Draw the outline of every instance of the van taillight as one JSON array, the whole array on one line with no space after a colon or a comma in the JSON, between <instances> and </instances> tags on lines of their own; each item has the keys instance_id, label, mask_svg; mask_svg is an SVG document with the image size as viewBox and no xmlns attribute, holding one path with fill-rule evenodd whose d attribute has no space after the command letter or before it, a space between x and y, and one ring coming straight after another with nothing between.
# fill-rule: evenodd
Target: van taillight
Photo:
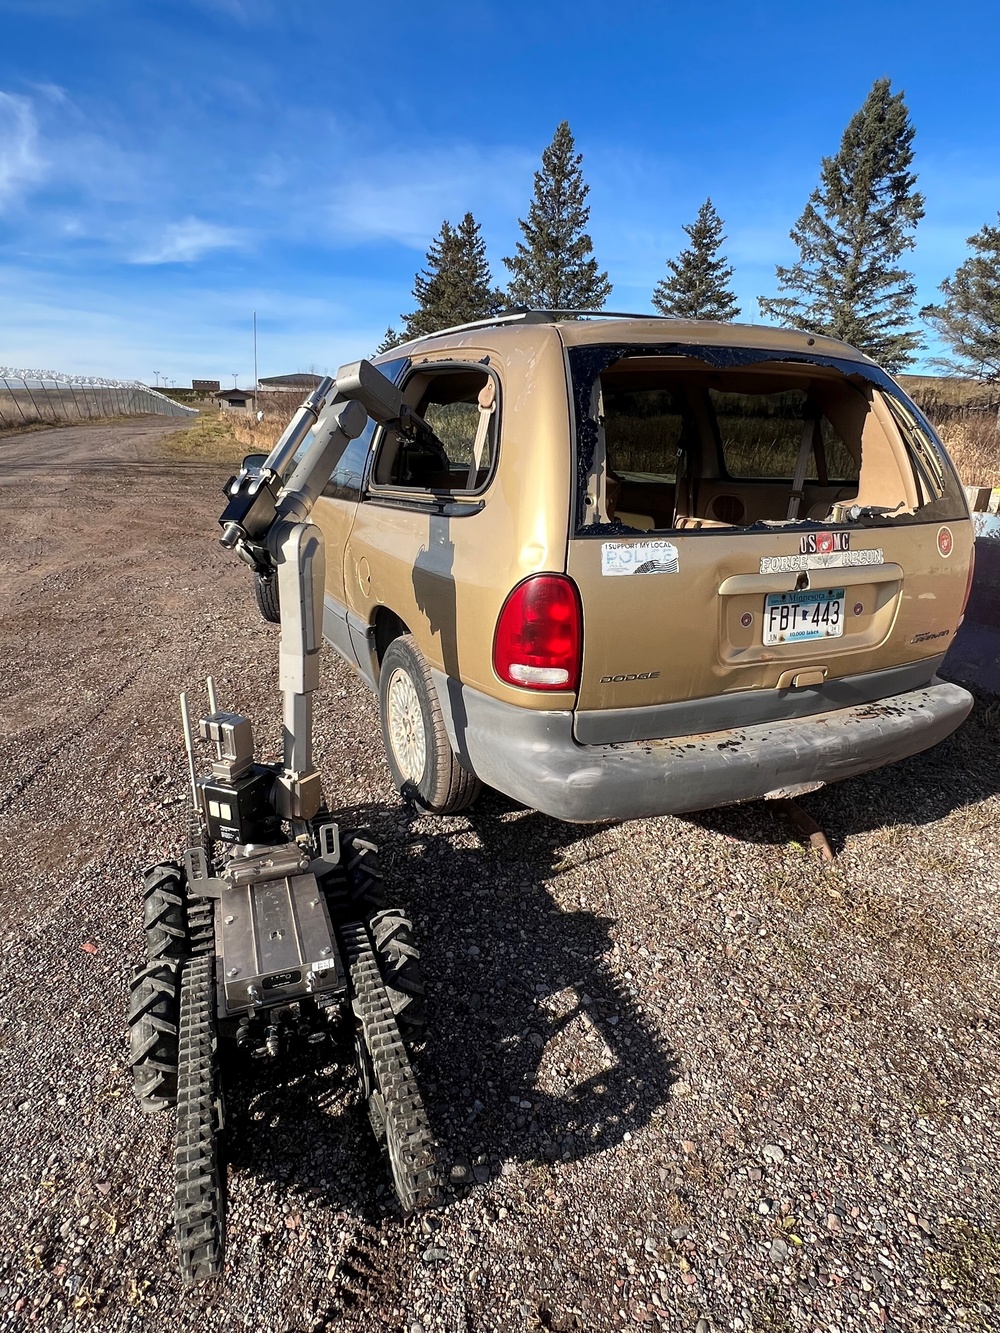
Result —
<instances>
[{"instance_id":1,"label":"van taillight","mask_svg":"<svg viewBox=\"0 0 1000 1333\"><path fill-rule=\"evenodd\" d=\"M537 574L526 579L509 594L499 615L493 649L493 664L498 676L507 683L542 690L574 691L579 683L583 620L576 586L565 575Z\"/></svg>"},{"instance_id":2,"label":"van taillight","mask_svg":"<svg viewBox=\"0 0 1000 1333\"><path fill-rule=\"evenodd\" d=\"M958 628L962 625L965 613L971 593L975 567L975 547L974 543L970 555L970 562L966 588L958 621Z\"/></svg>"}]
</instances>

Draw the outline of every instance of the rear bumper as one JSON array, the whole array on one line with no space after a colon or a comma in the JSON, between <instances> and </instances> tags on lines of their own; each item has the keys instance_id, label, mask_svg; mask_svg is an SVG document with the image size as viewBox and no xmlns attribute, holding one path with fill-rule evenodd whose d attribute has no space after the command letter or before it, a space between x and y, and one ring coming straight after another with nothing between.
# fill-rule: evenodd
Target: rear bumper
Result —
<instances>
[{"instance_id":1,"label":"rear bumper","mask_svg":"<svg viewBox=\"0 0 1000 1333\"><path fill-rule=\"evenodd\" d=\"M548 815L571 823L616 820L689 812L760 798L802 785L836 782L902 759L935 745L954 731L972 710L973 697L961 687L935 679L928 686L868 703L803 718L787 719L684 737L584 746L572 739L573 713L534 711L500 703L434 671L435 680L453 747L466 765L485 783Z\"/></svg>"}]
</instances>

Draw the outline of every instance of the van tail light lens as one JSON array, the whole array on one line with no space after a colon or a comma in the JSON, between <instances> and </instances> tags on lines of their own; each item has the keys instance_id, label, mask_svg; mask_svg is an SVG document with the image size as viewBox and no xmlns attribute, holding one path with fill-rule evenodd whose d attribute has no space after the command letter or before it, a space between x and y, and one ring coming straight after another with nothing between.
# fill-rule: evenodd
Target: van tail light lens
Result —
<instances>
[{"instance_id":1,"label":"van tail light lens","mask_svg":"<svg viewBox=\"0 0 1000 1333\"><path fill-rule=\"evenodd\" d=\"M493 649L494 669L501 680L514 685L540 690L573 691L579 685L582 641L582 616L578 592L571 580L563 575L540 574L531 576L514 588L505 601L498 620Z\"/></svg>"},{"instance_id":2,"label":"van tail light lens","mask_svg":"<svg viewBox=\"0 0 1000 1333\"><path fill-rule=\"evenodd\" d=\"M970 555L970 563L966 589L957 626L961 627L969 600L971 593L975 568L975 545L973 545Z\"/></svg>"}]
</instances>

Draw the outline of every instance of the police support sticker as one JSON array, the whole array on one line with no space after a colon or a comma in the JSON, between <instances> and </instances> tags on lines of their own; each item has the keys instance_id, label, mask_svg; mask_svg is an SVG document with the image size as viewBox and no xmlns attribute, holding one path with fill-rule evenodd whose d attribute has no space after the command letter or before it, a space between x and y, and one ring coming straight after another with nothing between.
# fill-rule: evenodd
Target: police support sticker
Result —
<instances>
[{"instance_id":1,"label":"police support sticker","mask_svg":"<svg viewBox=\"0 0 1000 1333\"><path fill-rule=\"evenodd\" d=\"M602 576L614 576L640 574L675 574L679 572L679 557L677 547L669 541L658 539L635 542L613 542L603 543L601 548Z\"/></svg>"},{"instance_id":2,"label":"police support sticker","mask_svg":"<svg viewBox=\"0 0 1000 1333\"><path fill-rule=\"evenodd\" d=\"M954 544L954 539L950 528L946 526L942 526L938 531L937 536L937 545L940 555L944 558L950 557Z\"/></svg>"}]
</instances>

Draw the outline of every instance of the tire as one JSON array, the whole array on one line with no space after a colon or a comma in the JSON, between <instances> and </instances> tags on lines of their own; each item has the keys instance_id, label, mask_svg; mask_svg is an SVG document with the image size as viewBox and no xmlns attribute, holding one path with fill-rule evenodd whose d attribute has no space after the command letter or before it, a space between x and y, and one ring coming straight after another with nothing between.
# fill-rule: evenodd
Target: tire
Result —
<instances>
[{"instance_id":1,"label":"tire","mask_svg":"<svg viewBox=\"0 0 1000 1333\"><path fill-rule=\"evenodd\" d=\"M367 922L385 906L383 880L377 848L368 829L340 830L340 865L322 877L322 884L331 913L335 921L360 920ZM322 824L332 822L329 813L322 811L311 821L317 835Z\"/></svg>"},{"instance_id":2,"label":"tire","mask_svg":"<svg viewBox=\"0 0 1000 1333\"><path fill-rule=\"evenodd\" d=\"M133 1090L140 1107L146 1113L154 1113L175 1105L177 1096L178 1044L178 962L164 959L134 970L130 985L130 1000L127 1020L129 1031L129 1062L132 1072Z\"/></svg>"},{"instance_id":3,"label":"tire","mask_svg":"<svg viewBox=\"0 0 1000 1333\"><path fill-rule=\"evenodd\" d=\"M411 922L397 909L389 909L376 914L369 925L383 982L390 999L397 1024L404 1038L418 1039L426 1028L425 991L420 964L419 951L413 941Z\"/></svg>"},{"instance_id":4,"label":"tire","mask_svg":"<svg viewBox=\"0 0 1000 1333\"><path fill-rule=\"evenodd\" d=\"M346 875L348 901L354 915L367 921L384 907L384 884L378 852L370 831L366 829L346 830L341 837L341 860Z\"/></svg>"},{"instance_id":5,"label":"tire","mask_svg":"<svg viewBox=\"0 0 1000 1333\"><path fill-rule=\"evenodd\" d=\"M186 900L183 873L175 863L163 863L146 872L143 883L144 921L149 962L154 963L164 959L180 959L188 953L188 938Z\"/></svg>"},{"instance_id":6,"label":"tire","mask_svg":"<svg viewBox=\"0 0 1000 1333\"><path fill-rule=\"evenodd\" d=\"M254 589L256 602L260 613L264 620L273 623L280 623L280 612L277 581L276 573L266 577L256 574L254 580Z\"/></svg>"},{"instance_id":7,"label":"tire","mask_svg":"<svg viewBox=\"0 0 1000 1333\"><path fill-rule=\"evenodd\" d=\"M481 793L481 782L463 766L451 748L429 666L411 635L403 635L390 642L382 661L379 685L380 714L384 748L394 781L404 797L431 813L442 815L456 813L469 807Z\"/></svg>"}]
</instances>

